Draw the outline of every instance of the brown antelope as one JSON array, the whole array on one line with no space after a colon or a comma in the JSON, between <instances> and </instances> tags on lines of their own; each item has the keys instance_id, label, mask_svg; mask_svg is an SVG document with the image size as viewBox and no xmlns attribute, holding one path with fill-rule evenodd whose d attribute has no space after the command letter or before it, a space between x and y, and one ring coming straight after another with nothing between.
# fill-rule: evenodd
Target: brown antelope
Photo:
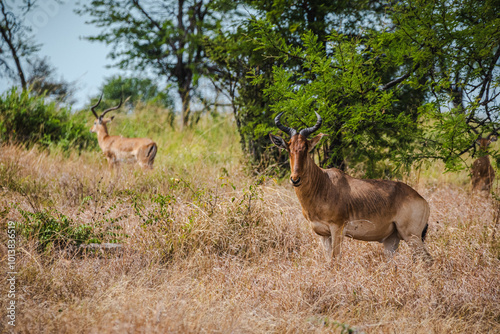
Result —
<instances>
[{"instance_id":1,"label":"brown antelope","mask_svg":"<svg viewBox=\"0 0 500 334\"><path fill-rule=\"evenodd\" d=\"M290 181L301 204L304 217L310 222L315 233L320 235L327 254L331 259L339 254L343 235L359 240L368 241L377 241L383 243L386 254L391 255L397 250L400 240L404 240L427 262L432 263L432 258L426 249L423 242L427 231L430 210L427 201L408 185L400 182L384 180L365 180L353 178L336 168L322 169L315 164L309 153L325 134L321 133L311 139L306 138L321 127L322 119L317 112L317 125L298 131L280 124L281 112L275 119L276 126L291 137L287 143L283 138L270 134L271 141L281 149L287 150L289 154L291 173Z\"/></svg>"},{"instance_id":2,"label":"brown antelope","mask_svg":"<svg viewBox=\"0 0 500 334\"><path fill-rule=\"evenodd\" d=\"M489 134L486 139L479 136L476 142L479 146L479 151L480 157L473 162L471 174L472 174L471 180L472 182L472 192L480 193L481 192L485 193L489 193L495 177L495 172L490 162L489 156L487 152L488 150L488 146L493 142L497 140L496 136Z\"/></svg>"},{"instance_id":3,"label":"brown antelope","mask_svg":"<svg viewBox=\"0 0 500 334\"><path fill-rule=\"evenodd\" d=\"M115 110L121 107L122 102L121 100L119 105L105 110L99 117L95 110L95 108L101 103L102 95L96 105L92 106L91 109L96 119L90 131L96 133L97 133L98 143L106 158L111 169L116 164L122 161L137 162L141 167L152 169L154 160L157 152L157 144L150 139L144 138L125 138L121 136L109 136L106 124L112 121L114 117L104 119L103 117L110 111Z\"/></svg>"}]
</instances>

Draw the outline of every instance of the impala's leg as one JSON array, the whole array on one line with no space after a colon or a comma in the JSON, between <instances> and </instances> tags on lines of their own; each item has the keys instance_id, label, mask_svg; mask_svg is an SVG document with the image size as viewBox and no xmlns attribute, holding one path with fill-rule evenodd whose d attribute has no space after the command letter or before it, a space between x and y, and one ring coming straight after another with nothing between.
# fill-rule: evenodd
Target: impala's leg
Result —
<instances>
[{"instance_id":1,"label":"impala's leg","mask_svg":"<svg viewBox=\"0 0 500 334\"><path fill-rule=\"evenodd\" d=\"M115 164L115 158L113 154L108 151L104 153L107 160L109 169L112 170Z\"/></svg>"},{"instance_id":2,"label":"impala's leg","mask_svg":"<svg viewBox=\"0 0 500 334\"><path fill-rule=\"evenodd\" d=\"M111 170L113 170L114 162L112 158L111 157L107 157L108 167Z\"/></svg>"},{"instance_id":3,"label":"impala's leg","mask_svg":"<svg viewBox=\"0 0 500 334\"><path fill-rule=\"evenodd\" d=\"M148 165L150 169L153 169L153 165L155 157L157 153L157 147L156 143L154 143L149 151L148 156Z\"/></svg>"}]
</instances>

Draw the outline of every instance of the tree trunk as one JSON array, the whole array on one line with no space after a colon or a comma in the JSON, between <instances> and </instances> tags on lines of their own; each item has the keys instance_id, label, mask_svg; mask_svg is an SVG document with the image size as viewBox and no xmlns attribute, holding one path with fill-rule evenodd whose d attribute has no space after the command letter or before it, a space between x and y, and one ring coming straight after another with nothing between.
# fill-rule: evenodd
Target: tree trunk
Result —
<instances>
[{"instance_id":1,"label":"tree trunk","mask_svg":"<svg viewBox=\"0 0 500 334\"><path fill-rule=\"evenodd\" d=\"M23 91L25 91L27 87L27 85L26 81L22 67L20 60L14 45L7 35L7 32L2 28L0 28L0 32L2 36L2 37L7 44L10 50L15 63Z\"/></svg>"},{"instance_id":2,"label":"tree trunk","mask_svg":"<svg viewBox=\"0 0 500 334\"><path fill-rule=\"evenodd\" d=\"M181 89L180 88L179 93L182 103L182 114L181 112L182 118L182 129L185 129L189 124L189 118L191 110L190 109L190 102L191 98L189 90Z\"/></svg>"}]
</instances>

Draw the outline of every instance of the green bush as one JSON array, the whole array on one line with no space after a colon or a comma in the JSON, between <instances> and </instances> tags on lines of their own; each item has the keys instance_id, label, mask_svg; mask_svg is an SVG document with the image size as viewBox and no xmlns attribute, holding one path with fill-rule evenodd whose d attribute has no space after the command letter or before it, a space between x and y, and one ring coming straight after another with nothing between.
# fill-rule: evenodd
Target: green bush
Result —
<instances>
[{"instance_id":1,"label":"green bush","mask_svg":"<svg viewBox=\"0 0 500 334\"><path fill-rule=\"evenodd\" d=\"M115 223L127 217L125 216L119 216L116 218L110 218L109 215L117 206L113 204L106 212L99 216L100 219L94 219L83 223L79 217L76 221L55 209L45 209L41 211L30 212L17 207L17 210L24 219L16 225L20 232L27 240L35 240L37 243L37 251L42 252L53 249L64 249L68 247L84 244L109 242L114 243L119 243L128 236L121 231L123 228Z\"/></svg>"},{"instance_id":2,"label":"green bush","mask_svg":"<svg viewBox=\"0 0 500 334\"><path fill-rule=\"evenodd\" d=\"M55 146L61 147L65 152L71 148L75 148L79 150L96 147L96 139L89 131L86 125L85 119L72 115L69 109L58 105L54 102L47 102L43 96L40 97L31 95L29 91L18 92L17 88L13 88L0 97L0 142L11 142L21 144L28 146L36 143L44 147Z\"/></svg>"},{"instance_id":3,"label":"green bush","mask_svg":"<svg viewBox=\"0 0 500 334\"><path fill-rule=\"evenodd\" d=\"M86 242L98 242L102 241L94 234L93 226L84 224L75 226L70 218L56 211L45 210L40 212L31 212L18 209L25 221L18 225L22 235L28 239L35 238L38 242L38 249L41 253L48 248L55 247L59 249L65 248L70 245L79 245Z\"/></svg>"}]
</instances>

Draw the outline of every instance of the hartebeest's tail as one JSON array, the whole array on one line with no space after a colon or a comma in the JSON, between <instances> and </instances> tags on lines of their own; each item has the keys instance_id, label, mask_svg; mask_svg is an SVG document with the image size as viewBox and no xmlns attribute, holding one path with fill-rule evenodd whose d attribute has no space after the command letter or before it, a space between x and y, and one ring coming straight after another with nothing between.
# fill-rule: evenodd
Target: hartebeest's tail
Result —
<instances>
[{"instance_id":1,"label":"hartebeest's tail","mask_svg":"<svg viewBox=\"0 0 500 334\"><path fill-rule=\"evenodd\" d=\"M152 166L156 155L157 153L157 147L156 143L153 143L150 148L146 156L147 156L148 160L148 165Z\"/></svg>"},{"instance_id":2,"label":"hartebeest's tail","mask_svg":"<svg viewBox=\"0 0 500 334\"><path fill-rule=\"evenodd\" d=\"M425 240L428 229L428 225L429 226L427 223L422 232L421 239L423 243Z\"/></svg>"}]
</instances>

